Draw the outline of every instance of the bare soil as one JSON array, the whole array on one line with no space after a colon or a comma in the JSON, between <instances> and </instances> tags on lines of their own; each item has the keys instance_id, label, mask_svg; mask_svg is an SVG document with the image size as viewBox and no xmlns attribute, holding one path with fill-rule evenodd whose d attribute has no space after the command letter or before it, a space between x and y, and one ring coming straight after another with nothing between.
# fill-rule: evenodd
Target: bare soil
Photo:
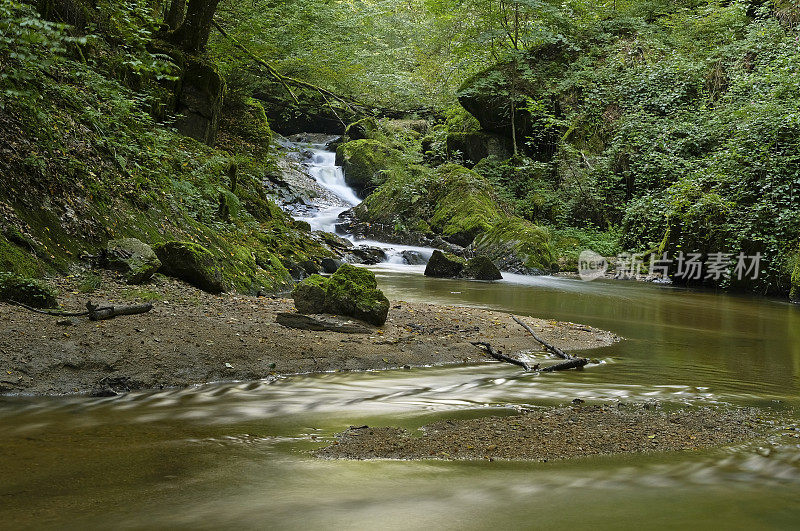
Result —
<instances>
[{"instance_id":1,"label":"bare soil","mask_svg":"<svg viewBox=\"0 0 800 531\"><path fill-rule=\"evenodd\" d=\"M213 296L181 282L160 275L145 286L125 286L114 273L102 273L100 287L87 294L78 290L85 280L79 276L57 279L61 306L66 311L81 311L89 299L100 305L125 305L151 301L155 308L147 314L121 317L95 323L84 317L67 319L36 314L15 306L0 304L0 394L60 395L65 394L114 394L133 390L191 386L208 382L255 380L283 374L349 370L384 369L411 366L477 363L491 360L469 341L487 341L508 355L541 348L507 314L471 308L440 306L393 301L387 323L369 335L306 331L286 328L275 322L277 313L295 311L291 298L259 298L228 294ZM571 323L525 318L543 338L566 350L588 349L608 345L620 339L609 332ZM520 370L509 364L509 371Z\"/></svg>"}]
</instances>

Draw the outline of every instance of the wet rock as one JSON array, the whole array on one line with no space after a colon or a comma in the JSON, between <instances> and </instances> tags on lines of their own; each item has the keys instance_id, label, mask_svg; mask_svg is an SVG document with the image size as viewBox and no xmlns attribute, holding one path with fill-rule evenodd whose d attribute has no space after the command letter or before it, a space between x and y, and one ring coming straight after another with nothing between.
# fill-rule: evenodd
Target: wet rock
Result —
<instances>
[{"instance_id":1,"label":"wet rock","mask_svg":"<svg viewBox=\"0 0 800 531\"><path fill-rule=\"evenodd\" d=\"M379 141L370 139L360 139L341 144L337 149L337 163L341 163L346 183L355 190L360 197L365 197L367 190L381 184L385 179L381 178L382 171L401 164L400 152Z\"/></svg>"},{"instance_id":2,"label":"wet rock","mask_svg":"<svg viewBox=\"0 0 800 531\"><path fill-rule=\"evenodd\" d=\"M437 250L433 252L424 273L427 276L441 278L454 278L459 276L467 263L463 258Z\"/></svg>"},{"instance_id":3,"label":"wet rock","mask_svg":"<svg viewBox=\"0 0 800 531\"><path fill-rule=\"evenodd\" d=\"M224 289L220 267L213 255L204 246L191 242L181 242L173 241L157 246L154 250L162 264L160 271L165 275L174 277L185 281L204 291L211 293L221 293Z\"/></svg>"},{"instance_id":4,"label":"wet rock","mask_svg":"<svg viewBox=\"0 0 800 531\"><path fill-rule=\"evenodd\" d=\"M350 249L348 255L349 261L356 263L368 265L374 265L383 262L388 258L384 250L376 247L362 245Z\"/></svg>"},{"instance_id":5,"label":"wet rock","mask_svg":"<svg viewBox=\"0 0 800 531\"><path fill-rule=\"evenodd\" d=\"M374 273L366 269L344 264L328 280L325 302L327 310L330 313L352 316L378 326L383 325L387 318L389 307L389 302L385 295L378 289Z\"/></svg>"},{"instance_id":6,"label":"wet rock","mask_svg":"<svg viewBox=\"0 0 800 531\"><path fill-rule=\"evenodd\" d=\"M499 280L503 278L500 271L488 257L484 256L477 256L467 261L461 275L464 278L480 280Z\"/></svg>"},{"instance_id":7,"label":"wet rock","mask_svg":"<svg viewBox=\"0 0 800 531\"><path fill-rule=\"evenodd\" d=\"M326 311L326 292L328 279L316 274L307 278L301 282L293 289L292 294L297 311L303 314L307 314L322 313Z\"/></svg>"},{"instance_id":8,"label":"wet rock","mask_svg":"<svg viewBox=\"0 0 800 531\"><path fill-rule=\"evenodd\" d=\"M148 280L158 271L162 264L154 251L150 246L135 238L114 239L107 243L106 248L101 251L101 266L122 272L128 284L140 284Z\"/></svg>"},{"instance_id":9,"label":"wet rock","mask_svg":"<svg viewBox=\"0 0 800 531\"><path fill-rule=\"evenodd\" d=\"M400 253L402 257L405 264L412 265L423 265L427 263L426 259L420 252L412 250L405 250Z\"/></svg>"},{"instance_id":10,"label":"wet rock","mask_svg":"<svg viewBox=\"0 0 800 531\"><path fill-rule=\"evenodd\" d=\"M323 258L321 262L322 270L326 273L334 273L345 263L341 260L332 258Z\"/></svg>"},{"instance_id":11,"label":"wet rock","mask_svg":"<svg viewBox=\"0 0 800 531\"><path fill-rule=\"evenodd\" d=\"M57 292L52 288L43 282L18 275L10 273L0 273L0 300L17 302L29 306L37 308L54 308L58 307L57 296Z\"/></svg>"}]
</instances>

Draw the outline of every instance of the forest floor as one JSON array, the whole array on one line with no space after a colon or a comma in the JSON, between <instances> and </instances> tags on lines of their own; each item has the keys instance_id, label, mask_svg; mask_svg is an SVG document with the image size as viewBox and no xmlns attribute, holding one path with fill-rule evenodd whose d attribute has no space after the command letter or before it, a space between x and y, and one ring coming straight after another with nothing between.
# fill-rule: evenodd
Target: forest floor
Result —
<instances>
[{"instance_id":1,"label":"forest floor","mask_svg":"<svg viewBox=\"0 0 800 531\"><path fill-rule=\"evenodd\" d=\"M125 305L151 301L155 307L149 313L93 322L84 317L66 318L37 314L16 306L0 304L0 394L22 394L45 395L80 394L108 395L141 389L182 387L209 382L255 380L286 374L350 370L386 369L412 366L479 363L490 359L469 341L485 341L509 355L524 353L545 361L549 357L508 314L471 308L392 301L387 323L370 334L351 334L290 329L276 323L277 313L295 311L291 298L250 297L233 294L209 295L186 284L160 275L143 286L127 286L112 273L102 273L100 286L87 294L80 290L83 280L79 276L56 279L62 308L67 311L82 311L88 299L99 305ZM567 351L607 346L620 339L610 332L572 323L526 318L541 337ZM522 370L510 365L509 371Z\"/></svg>"}]
</instances>

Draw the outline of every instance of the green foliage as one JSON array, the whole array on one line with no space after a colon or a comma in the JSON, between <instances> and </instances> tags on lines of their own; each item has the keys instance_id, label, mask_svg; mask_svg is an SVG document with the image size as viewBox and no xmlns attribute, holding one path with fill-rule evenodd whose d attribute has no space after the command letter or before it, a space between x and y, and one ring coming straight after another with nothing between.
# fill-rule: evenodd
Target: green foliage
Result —
<instances>
[{"instance_id":1,"label":"green foliage","mask_svg":"<svg viewBox=\"0 0 800 531\"><path fill-rule=\"evenodd\" d=\"M57 292L51 287L43 282L7 272L0 272L0 300L16 302L37 308L55 308L58 306L57 297Z\"/></svg>"}]
</instances>

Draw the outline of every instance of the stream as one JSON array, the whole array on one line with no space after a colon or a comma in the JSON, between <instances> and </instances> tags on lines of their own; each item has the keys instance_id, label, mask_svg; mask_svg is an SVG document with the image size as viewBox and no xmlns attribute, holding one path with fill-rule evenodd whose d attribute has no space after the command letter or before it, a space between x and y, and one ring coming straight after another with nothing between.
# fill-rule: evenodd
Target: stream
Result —
<instances>
[{"instance_id":1,"label":"stream","mask_svg":"<svg viewBox=\"0 0 800 531\"><path fill-rule=\"evenodd\" d=\"M405 265L391 252L389 262L371 267L389 299L472 306L587 324L615 332L627 340L583 354L610 361L584 370L543 375L525 374L508 365L498 364L290 376L272 381L212 384L187 389L132 393L112 398L62 398L0 397L0 528L119 529L185 528L314 529L341 527L363 529L437 528L442 529L532 528L657 529L665 528L792 529L800 519L800 396L800 308L778 300L619 281L593 281L509 275L494 283L433 279L422 276L422 267ZM576 397L592 403L659 400L676 405L732 404L754 406L786 415L791 422L766 441L693 452L590 457L551 462L335 461L316 459L310 454L351 425L418 427L440 419L514 414L516 406L533 407L567 403ZM311 173L333 187L343 183L324 153ZM316 229L333 225L341 205L308 217Z\"/></svg>"}]
</instances>

